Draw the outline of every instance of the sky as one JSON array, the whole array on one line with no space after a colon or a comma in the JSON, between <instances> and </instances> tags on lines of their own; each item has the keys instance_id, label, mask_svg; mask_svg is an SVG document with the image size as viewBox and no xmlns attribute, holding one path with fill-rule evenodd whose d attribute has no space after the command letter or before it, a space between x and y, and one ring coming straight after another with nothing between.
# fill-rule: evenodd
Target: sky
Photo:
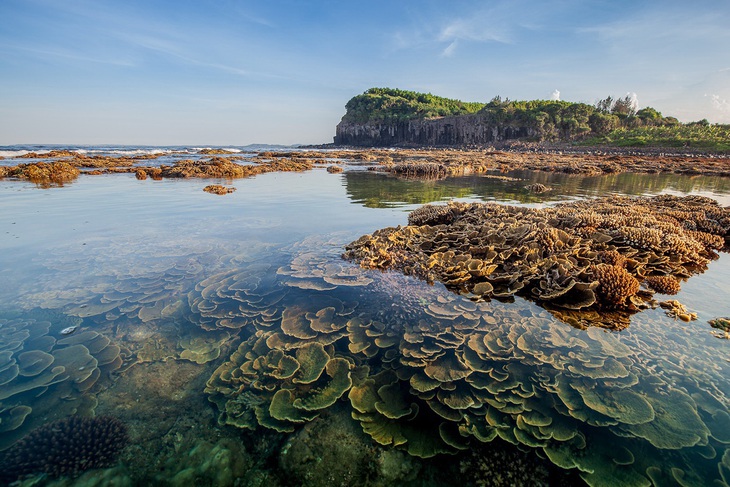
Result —
<instances>
[{"instance_id":1,"label":"sky","mask_svg":"<svg viewBox=\"0 0 730 487\"><path fill-rule=\"evenodd\" d=\"M331 142L348 100L372 87L400 88L468 101L487 102L496 96L517 100L558 99L592 104L605 97L635 96L640 107L650 106L683 122L706 119L713 123L730 123L730 0L605 0L445 0L291 1L197 0L0 0L0 145L31 144L223 145L272 144L315 144Z\"/></svg>"}]
</instances>

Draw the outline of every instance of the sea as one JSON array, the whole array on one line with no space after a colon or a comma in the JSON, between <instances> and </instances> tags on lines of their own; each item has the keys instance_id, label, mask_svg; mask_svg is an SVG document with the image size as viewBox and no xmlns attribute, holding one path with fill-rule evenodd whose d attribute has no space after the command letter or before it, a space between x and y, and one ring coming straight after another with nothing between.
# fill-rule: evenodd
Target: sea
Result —
<instances>
[{"instance_id":1,"label":"sea","mask_svg":"<svg viewBox=\"0 0 730 487\"><path fill-rule=\"evenodd\" d=\"M339 173L328 172L324 164L304 172L274 172L236 180L181 179L137 180L134 174L83 175L71 182L49 187L18 180L0 179L0 468L0 484L15 485L388 486L637 485L730 486L730 339L715 323L730 317L730 255L723 251L700 272L684 280L677 296L656 295L657 301L676 300L697 318L686 322L658 307L635 312L616 330L593 326L612 317L570 320L522 297L482 302L399 272L368 270L341 258L348 244L379 229L407 225L408 213L428 203L483 202L538 208L604 196L701 195L730 206L730 179L721 177L626 173L588 176L521 170L428 180L399 178L338 154ZM139 165L172 164L180 159L203 158L202 149L220 149L245 158L267 151L329 150L276 145L218 146L0 145L0 166L34 162L18 156L60 150L111 156L159 155ZM62 429L73 416L121 423L127 435ZM236 188L222 197L202 191L210 183ZM551 188L542 194L526 188L536 182ZM45 440L62 430L60 447ZM33 454L53 451L39 462Z\"/></svg>"}]
</instances>

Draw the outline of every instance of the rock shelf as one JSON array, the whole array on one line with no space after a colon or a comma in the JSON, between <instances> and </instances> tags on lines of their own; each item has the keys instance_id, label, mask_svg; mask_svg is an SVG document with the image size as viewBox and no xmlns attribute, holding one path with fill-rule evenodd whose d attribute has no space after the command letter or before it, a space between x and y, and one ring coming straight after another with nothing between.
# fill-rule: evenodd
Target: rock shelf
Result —
<instances>
[{"instance_id":1,"label":"rock shelf","mask_svg":"<svg viewBox=\"0 0 730 487\"><path fill-rule=\"evenodd\" d=\"M450 176L481 174L491 171L533 170L592 176L625 172L638 173L666 173L730 177L730 158L726 155L700 154L666 154L654 152L571 150L536 151L529 148L498 150L491 147L479 149L458 149L454 148L297 150L278 152L261 152L247 158L247 163L239 163L244 157L227 151L212 149L199 154L203 158L180 160L171 165L145 166L145 161L157 159L164 154L152 154L130 157L93 156L67 151L53 151L41 154L30 153L17 159L39 159L38 162L22 163L15 166L0 166L0 179L9 178L28 180L47 186L58 185L72 181L78 176L114 173L146 173L154 178L241 178L274 171L307 171L318 165L333 167L333 161L340 167L368 165L370 169L410 178L440 179Z\"/></svg>"}]
</instances>

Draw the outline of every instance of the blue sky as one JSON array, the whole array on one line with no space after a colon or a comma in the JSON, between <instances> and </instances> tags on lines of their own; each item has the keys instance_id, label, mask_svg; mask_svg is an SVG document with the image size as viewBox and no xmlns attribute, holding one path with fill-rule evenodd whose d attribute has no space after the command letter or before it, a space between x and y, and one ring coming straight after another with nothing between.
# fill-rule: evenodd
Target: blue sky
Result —
<instances>
[{"instance_id":1,"label":"blue sky","mask_svg":"<svg viewBox=\"0 0 730 487\"><path fill-rule=\"evenodd\" d=\"M220 145L320 143L330 142L348 99L371 87L392 87L426 92L467 101L488 101L496 95L513 99L548 99L558 95L564 100L592 103L604 97L636 94L640 107L651 106L684 122L705 118L714 123L730 123L730 0L662 1L413 0L327 1L141 0L0 0L0 145L39 143L79 144Z\"/></svg>"}]
</instances>

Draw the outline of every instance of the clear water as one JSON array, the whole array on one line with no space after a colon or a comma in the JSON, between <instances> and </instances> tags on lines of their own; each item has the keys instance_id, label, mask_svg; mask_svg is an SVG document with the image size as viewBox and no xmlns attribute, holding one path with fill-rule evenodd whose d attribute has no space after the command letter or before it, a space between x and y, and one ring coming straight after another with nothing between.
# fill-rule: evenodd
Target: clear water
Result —
<instances>
[{"instance_id":1,"label":"clear water","mask_svg":"<svg viewBox=\"0 0 730 487\"><path fill-rule=\"evenodd\" d=\"M272 173L237 181L180 180L138 181L131 175L84 176L62 188L40 189L30 183L0 180L0 358L36 357L34 350L43 349L61 363L62 340L92 331L119 347L122 366L103 365L105 352L96 352L100 378L87 390L50 382L25 391L20 386L45 375L29 369L0 387L15 392L0 401L0 442L6 446L34 428L71 413L115 416L128 425L131 440L115 468L90 472L70 483L194 485L499 485L492 474L509 440L539 454L507 462L524 471L551 464L562 465L569 477L551 476L551 482L578 482L578 471L592 485L642 485L677 482L692 485L726 485L730 477L730 341L714 337L707 320L730 314L730 256L722 253L706 272L685 282L677 299L699 315L695 322L677 322L658 309L636 314L623 332L574 329L526 300L474 304L445 290L403 276L359 269L339 258L346 244L379 228L406 224L407 212L423 204L454 199L537 206L608 194L703 194L730 205L730 181L720 178L622 174L599 177L581 177L530 172L503 174L516 180L474 176L436 181L408 181L357 169L333 175L320 168L305 173ZM316 390L283 377L264 390L245 381L243 406L219 375L236 349L244 350L255 333L289 339L285 354L296 357L296 341L323 342L328 355L348 360L357 382L384 369L395 371L372 379L381 395L378 410L355 411L347 393L332 405L313 410L312 421L287 422L284 433L271 428L246 429L223 423L258 424L255 405L268 405L280 388L312 401ZM443 359L434 359L445 375L472 340L499 340L499 353L473 361L472 383L461 378L444 380L437 399L409 388L424 372L405 337L421 334L420 342L443 348ZM461 410L461 419L446 419L428 407L438 399L452 404L465 399L476 403ZM212 182L235 185L237 192L224 196L209 195L201 189ZM370 357L353 344L354 319L382 327L363 327L355 342L378 351ZM381 443L399 443L388 435L405 435L403 446L380 445L362 432L374 423ZM232 327L216 328L210 307L228 311ZM537 196L523 188L536 181L552 187L551 191ZM8 328L27 330L50 322L48 331L10 336ZM6 427L21 408L27 414L21 427ZM446 330L464 339L450 344L433 330ZM297 316L316 321L315 331L291 331L307 325ZM238 287L218 284L233 276L242 282ZM316 387L334 387L323 374ZM69 336L60 332L67 326L78 326ZM433 450L451 451L423 460ZM66 369L95 366L71 362ZM54 337L54 346L34 335ZM485 440L499 429L493 444Z\"/></svg>"}]
</instances>

